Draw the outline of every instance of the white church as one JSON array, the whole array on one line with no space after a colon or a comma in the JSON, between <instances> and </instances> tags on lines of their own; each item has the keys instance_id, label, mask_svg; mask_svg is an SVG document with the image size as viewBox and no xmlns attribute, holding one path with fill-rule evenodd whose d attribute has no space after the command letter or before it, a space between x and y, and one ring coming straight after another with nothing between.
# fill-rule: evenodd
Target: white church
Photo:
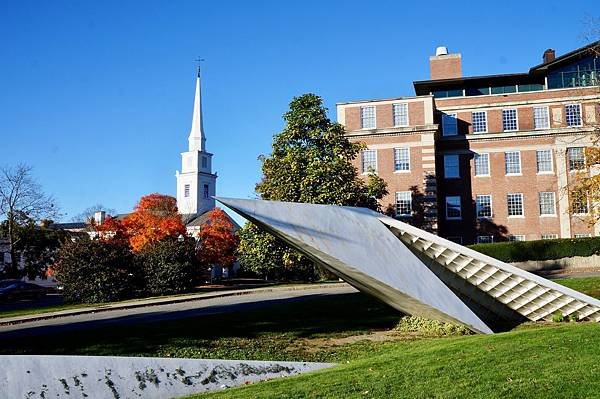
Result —
<instances>
[{"instance_id":1,"label":"white church","mask_svg":"<svg viewBox=\"0 0 600 399\"><path fill-rule=\"evenodd\" d=\"M182 161L181 171L176 172L177 187L176 196L178 209L188 229L188 233L192 233L199 229L207 220L206 213L215 208L216 181L217 175L212 172L212 154L206 151L206 139L203 126L201 88L200 68L198 68L193 109L192 124L188 139L188 151L181 153Z\"/></svg>"}]
</instances>

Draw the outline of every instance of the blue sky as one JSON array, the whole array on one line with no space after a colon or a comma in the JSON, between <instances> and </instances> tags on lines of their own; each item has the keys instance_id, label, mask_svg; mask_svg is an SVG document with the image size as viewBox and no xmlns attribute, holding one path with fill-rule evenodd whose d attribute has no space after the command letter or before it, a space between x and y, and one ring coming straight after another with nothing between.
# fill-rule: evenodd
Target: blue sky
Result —
<instances>
[{"instance_id":1,"label":"blue sky","mask_svg":"<svg viewBox=\"0 0 600 399\"><path fill-rule=\"evenodd\" d=\"M539 63L546 47L555 48L558 56L584 44L585 19L597 12L597 1L579 0L576 7L562 1L538 1L471 2L329 1L270 1L142 1L2 1L0 14L0 164L28 163L46 191L56 197L66 219L97 202L127 213L141 196L153 192L175 195L175 170L180 168L180 152L185 151L190 127L197 56L204 58L203 69L204 124L208 150L214 153L214 169L218 174L217 195L247 198L254 196L254 185L260 177L259 154L268 154L272 136L283 128L282 115L292 97L311 91L323 97L335 120L335 102L413 95L412 80L428 79L428 57L439 44L463 55L463 74L468 75L519 72Z\"/></svg>"}]
</instances>

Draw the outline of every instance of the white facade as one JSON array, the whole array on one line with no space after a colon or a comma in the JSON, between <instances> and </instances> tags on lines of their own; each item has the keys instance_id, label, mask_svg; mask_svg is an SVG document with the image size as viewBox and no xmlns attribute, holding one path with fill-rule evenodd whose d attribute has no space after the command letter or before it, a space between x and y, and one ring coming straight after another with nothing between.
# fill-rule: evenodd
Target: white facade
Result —
<instances>
[{"instance_id":1,"label":"white facade","mask_svg":"<svg viewBox=\"0 0 600 399\"><path fill-rule=\"evenodd\" d=\"M212 173L212 154L206 151L205 143L206 139L204 134L202 118L201 88L200 79L200 70L198 70L194 103L192 125L188 140L188 151L182 153L182 164L181 171L176 171L177 187L177 205L180 214L184 214L193 215L202 214L215 208L216 181L217 175Z\"/></svg>"}]
</instances>

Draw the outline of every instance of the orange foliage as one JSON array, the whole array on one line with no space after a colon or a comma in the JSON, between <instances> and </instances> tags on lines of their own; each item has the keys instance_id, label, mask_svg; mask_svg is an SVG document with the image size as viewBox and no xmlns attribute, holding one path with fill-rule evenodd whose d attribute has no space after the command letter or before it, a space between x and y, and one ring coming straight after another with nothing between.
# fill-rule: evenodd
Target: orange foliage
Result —
<instances>
[{"instance_id":1,"label":"orange foliage","mask_svg":"<svg viewBox=\"0 0 600 399\"><path fill-rule=\"evenodd\" d=\"M121 221L114 217L109 217L101 224L97 224L93 219L91 222L92 227L98 232L98 237L100 240L121 241L129 241L129 236L128 232L125 227Z\"/></svg>"},{"instance_id":2,"label":"orange foliage","mask_svg":"<svg viewBox=\"0 0 600 399\"><path fill-rule=\"evenodd\" d=\"M167 237L177 237L180 235L186 235L186 229L177 211L176 200L174 197L155 193L142 197L139 202L134 208L134 212L130 214L120 223L123 228L130 245L134 251L140 251L146 244L158 241Z\"/></svg>"},{"instance_id":3,"label":"orange foliage","mask_svg":"<svg viewBox=\"0 0 600 399\"><path fill-rule=\"evenodd\" d=\"M209 220L202 226L198 236L200 243L200 250L199 257L202 262L208 264L216 264L224 267L228 267L232 266L236 259L235 252L238 242L238 238L234 231L234 225L224 211L219 208L215 208L208 213Z\"/></svg>"}]
</instances>

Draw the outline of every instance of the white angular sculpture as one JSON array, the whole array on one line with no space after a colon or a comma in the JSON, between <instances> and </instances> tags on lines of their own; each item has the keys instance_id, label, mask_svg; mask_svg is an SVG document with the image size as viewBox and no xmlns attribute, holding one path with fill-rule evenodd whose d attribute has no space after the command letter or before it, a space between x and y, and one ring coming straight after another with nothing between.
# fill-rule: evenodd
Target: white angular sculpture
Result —
<instances>
[{"instance_id":1,"label":"white angular sculpture","mask_svg":"<svg viewBox=\"0 0 600 399\"><path fill-rule=\"evenodd\" d=\"M367 209L338 206L223 198L217 200L320 264L359 290L375 297L405 313L464 325L476 332L485 333L501 330L526 320L549 319L557 310L566 315L576 313L579 319L600 320L600 301L409 225Z\"/></svg>"}]
</instances>

